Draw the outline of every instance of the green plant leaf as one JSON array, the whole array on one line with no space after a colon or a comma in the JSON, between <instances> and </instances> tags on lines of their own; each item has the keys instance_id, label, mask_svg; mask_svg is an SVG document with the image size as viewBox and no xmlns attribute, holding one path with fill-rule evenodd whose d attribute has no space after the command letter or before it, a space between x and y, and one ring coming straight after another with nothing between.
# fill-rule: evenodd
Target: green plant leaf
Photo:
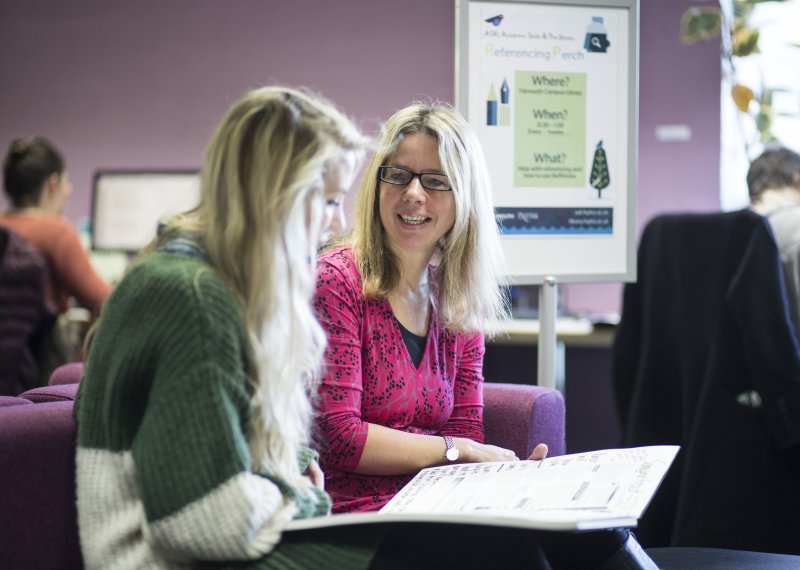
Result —
<instances>
[{"instance_id":1,"label":"green plant leaf","mask_svg":"<svg viewBox=\"0 0 800 570\"><path fill-rule=\"evenodd\" d=\"M759 110L755 118L757 130L760 134L760 141L767 142L772 137L771 130L773 122L773 109L772 105L773 91L767 88L763 92L761 96L758 100L759 104Z\"/></svg>"},{"instance_id":2,"label":"green plant leaf","mask_svg":"<svg viewBox=\"0 0 800 570\"><path fill-rule=\"evenodd\" d=\"M690 44L715 37L720 33L722 20L720 8L706 7L690 7L683 14L681 20L681 34L680 39L682 43Z\"/></svg>"},{"instance_id":3,"label":"green plant leaf","mask_svg":"<svg viewBox=\"0 0 800 570\"><path fill-rule=\"evenodd\" d=\"M758 45L759 35L759 30L755 28L742 28L742 29L735 31L732 38L732 51L734 56L741 57L745 57L753 53L758 53L759 51Z\"/></svg>"},{"instance_id":4,"label":"green plant leaf","mask_svg":"<svg viewBox=\"0 0 800 570\"><path fill-rule=\"evenodd\" d=\"M755 98L754 92L746 86L736 83L732 89L732 97L738 109L744 113L748 112L750 104Z\"/></svg>"},{"instance_id":5,"label":"green plant leaf","mask_svg":"<svg viewBox=\"0 0 800 570\"><path fill-rule=\"evenodd\" d=\"M734 27L737 28L746 24L755 6L751 3L739 0L734 0L733 5Z\"/></svg>"},{"instance_id":6,"label":"green plant leaf","mask_svg":"<svg viewBox=\"0 0 800 570\"><path fill-rule=\"evenodd\" d=\"M756 123L757 129L760 135L760 139L762 142L769 139L772 123L772 114L759 112L756 118Z\"/></svg>"}]
</instances>

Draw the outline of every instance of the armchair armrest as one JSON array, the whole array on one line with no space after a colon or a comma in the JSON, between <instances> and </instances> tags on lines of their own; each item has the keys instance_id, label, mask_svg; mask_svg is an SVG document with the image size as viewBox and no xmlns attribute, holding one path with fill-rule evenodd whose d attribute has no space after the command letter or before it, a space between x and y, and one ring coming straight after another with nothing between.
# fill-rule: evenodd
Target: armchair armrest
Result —
<instances>
[{"instance_id":1,"label":"armchair armrest","mask_svg":"<svg viewBox=\"0 0 800 570\"><path fill-rule=\"evenodd\" d=\"M74 401L78 388L78 384L62 384L64 385L45 386L34 388L20 394L20 397L27 399L35 403L66 401Z\"/></svg>"},{"instance_id":2,"label":"armchair armrest","mask_svg":"<svg viewBox=\"0 0 800 570\"><path fill-rule=\"evenodd\" d=\"M484 420L485 442L515 451L519 459L526 459L537 443L546 443L549 448L549 456L563 455L565 451L565 408L563 396L558 390L534 385L494 383L484 383Z\"/></svg>"}]
</instances>

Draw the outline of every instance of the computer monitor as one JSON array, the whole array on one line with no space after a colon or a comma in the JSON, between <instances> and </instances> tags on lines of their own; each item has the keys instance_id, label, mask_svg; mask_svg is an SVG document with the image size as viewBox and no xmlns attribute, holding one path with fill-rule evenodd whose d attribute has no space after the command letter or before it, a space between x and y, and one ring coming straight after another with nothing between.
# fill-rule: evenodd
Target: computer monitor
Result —
<instances>
[{"instance_id":1,"label":"computer monitor","mask_svg":"<svg viewBox=\"0 0 800 570\"><path fill-rule=\"evenodd\" d=\"M112 251L136 253L149 243L155 236L159 222L166 220L172 215L190 210L199 203L199 172L186 170L160 171L137 171L103 170L95 173L93 181L91 222L92 248L99 251Z\"/></svg>"}]
</instances>

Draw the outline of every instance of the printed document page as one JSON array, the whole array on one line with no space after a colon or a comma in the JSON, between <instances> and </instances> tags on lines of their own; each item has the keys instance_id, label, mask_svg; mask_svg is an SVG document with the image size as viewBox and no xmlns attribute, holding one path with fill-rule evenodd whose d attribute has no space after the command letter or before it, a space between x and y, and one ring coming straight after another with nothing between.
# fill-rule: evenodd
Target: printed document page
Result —
<instances>
[{"instance_id":1,"label":"printed document page","mask_svg":"<svg viewBox=\"0 0 800 570\"><path fill-rule=\"evenodd\" d=\"M549 458L542 461L527 461L496 463L460 464L426 469L422 471L382 509L382 513L455 513L493 516L564 520L630 518L636 520L641 516L677 453L678 446L650 446L640 448L603 450Z\"/></svg>"}]
</instances>

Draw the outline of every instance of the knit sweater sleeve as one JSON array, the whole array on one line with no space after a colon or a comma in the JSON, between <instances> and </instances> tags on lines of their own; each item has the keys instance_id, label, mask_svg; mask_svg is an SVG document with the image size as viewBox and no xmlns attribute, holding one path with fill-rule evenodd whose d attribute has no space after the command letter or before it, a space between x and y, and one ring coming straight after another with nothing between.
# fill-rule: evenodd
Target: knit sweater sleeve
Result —
<instances>
[{"instance_id":1,"label":"knit sweater sleeve","mask_svg":"<svg viewBox=\"0 0 800 570\"><path fill-rule=\"evenodd\" d=\"M281 528L297 513L297 506L272 480L253 471L247 443L250 420L250 383L247 341L239 309L225 284L206 266L194 263L179 276L164 271L142 277L133 272L110 297L92 347L86 375L82 382L79 421L78 485L81 531L96 533L96 539L84 542L85 557L87 543L102 543L104 528L86 529L87 525L102 527L120 523L119 512L136 507L124 507L126 493L133 496L132 505L140 504L144 514L141 530L150 547L172 561L255 559L271 551L279 541ZM92 512L94 502L101 508L92 471L100 469L118 485L125 481L131 488L106 491L124 495L116 504L116 513Z\"/></svg>"},{"instance_id":2,"label":"knit sweater sleeve","mask_svg":"<svg viewBox=\"0 0 800 570\"><path fill-rule=\"evenodd\" d=\"M202 393L193 395L184 406L150 406L133 447L132 453L152 540L156 548L178 559L225 559L254 558L269 552L278 542L281 529L293 516L297 507L286 499L278 486L267 478L251 472L245 439L237 425L240 417L236 412L236 396L214 386L226 373L217 366L205 363L187 372L194 379L185 388L188 392L193 384ZM169 398L185 398L187 393L178 389Z\"/></svg>"},{"instance_id":3,"label":"knit sweater sleeve","mask_svg":"<svg viewBox=\"0 0 800 570\"><path fill-rule=\"evenodd\" d=\"M95 315L99 314L102 304L111 292L111 285L105 282L97 273L91 264L88 255L81 244L77 233L74 227L66 221L60 220L58 238L55 244L50 261L52 268L54 282L64 289L68 294L75 297L80 305L87 308Z\"/></svg>"}]
</instances>

